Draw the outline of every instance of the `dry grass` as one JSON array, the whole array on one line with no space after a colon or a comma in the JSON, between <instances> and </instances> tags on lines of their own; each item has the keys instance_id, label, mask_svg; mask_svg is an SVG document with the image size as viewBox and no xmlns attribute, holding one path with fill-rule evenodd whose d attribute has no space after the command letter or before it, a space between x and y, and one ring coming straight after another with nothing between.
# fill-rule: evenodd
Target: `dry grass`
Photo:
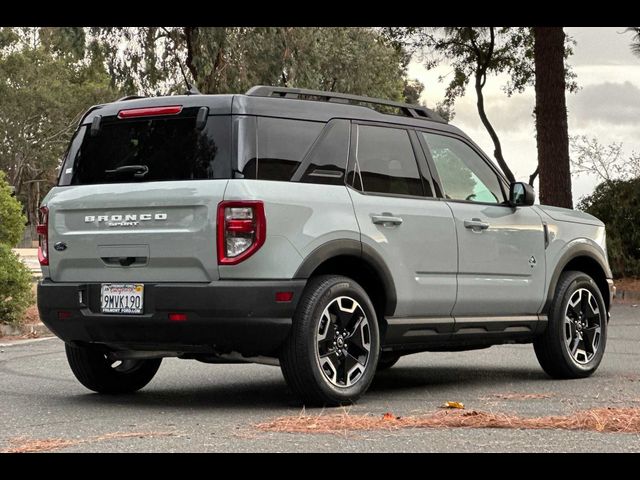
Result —
<instances>
[{"instance_id":1,"label":"dry grass","mask_svg":"<svg viewBox=\"0 0 640 480\"><path fill-rule=\"evenodd\" d=\"M629 291L640 292L640 279L634 278L619 278L614 280L617 289L621 291Z\"/></svg>"},{"instance_id":2,"label":"dry grass","mask_svg":"<svg viewBox=\"0 0 640 480\"><path fill-rule=\"evenodd\" d=\"M386 412L383 416L363 415L352 415L347 412L331 415L307 415L303 412L298 416L281 417L269 422L261 423L255 426L259 431L268 432L345 434L349 432L378 430L389 431L410 428L487 428L588 430L600 432L640 433L640 408L598 408L564 415L528 418L507 414L477 411L443 410L425 415L401 417Z\"/></svg>"},{"instance_id":3,"label":"dry grass","mask_svg":"<svg viewBox=\"0 0 640 480\"><path fill-rule=\"evenodd\" d=\"M30 439L22 437L11 439L10 442L11 446L4 450L0 450L0 453L33 453L49 451L61 449L79 445L117 439L134 438L147 438L171 436L175 434L171 432L116 432L82 439L65 439L59 438L37 439Z\"/></svg>"},{"instance_id":4,"label":"dry grass","mask_svg":"<svg viewBox=\"0 0 640 480\"><path fill-rule=\"evenodd\" d=\"M498 393L490 395L486 397L480 398L483 400L493 400L497 399L502 400L526 400L545 399L550 398L554 396L553 394L543 393L531 393L527 394L514 392L509 392L505 393Z\"/></svg>"},{"instance_id":5,"label":"dry grass","mask_svg":"<svg viewBox=\"0 0 640 480\"><path fill-rule=\"evenodd\" d=\"M29 306L25 312L22 322L22 324L35 324L40 323L40 319L38 310L36 304Z\"/></svg>"}]
</instances>

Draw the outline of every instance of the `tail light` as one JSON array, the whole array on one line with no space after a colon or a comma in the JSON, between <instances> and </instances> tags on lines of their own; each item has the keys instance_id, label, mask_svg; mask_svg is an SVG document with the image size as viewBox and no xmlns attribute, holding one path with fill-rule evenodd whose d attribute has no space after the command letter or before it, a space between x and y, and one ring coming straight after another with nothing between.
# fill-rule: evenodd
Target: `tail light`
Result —
<instances>
[{"instance_id":1,"label":"tail light","mask_svg":"<svg viewBox=\"0 0 640 480\"><path fill-rule=\"evenodd\" d=\"M218 205L217 220L217 233L218 263L222 265L234 265L248 258L256 252L264 243L266 235L266 221L263 201L223 201Z\"/></svg>"},{"instance_id":2,"label":"tail light","mask_svg":"<svg viewBox=\"0 0 640 480\"><path fill-rule=\"evenodd\" d=\"M45 205L39 208L39 223L36 228L36 231L38 235L39 242L38 255L38 259L41 266L49 266L48 237L48 228L49 210Z\"/></svg>"}]
</instances>

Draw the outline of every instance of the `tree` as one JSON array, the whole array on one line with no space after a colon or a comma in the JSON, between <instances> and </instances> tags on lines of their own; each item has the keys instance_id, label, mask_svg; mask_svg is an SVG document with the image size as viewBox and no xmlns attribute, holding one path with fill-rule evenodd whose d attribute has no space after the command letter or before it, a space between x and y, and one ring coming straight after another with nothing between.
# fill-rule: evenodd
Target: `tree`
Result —
<instances>
[{"instance_id":1,"label":"tree","mask_svg":"<svg viewBox=\"0 0 640 480\"><path fill-rule=\"evenodd\" d=\"M593 215L603 221L606 225L608 259L615 277L624 276L640 277L640 224L640 177L627 180L616 179L600 183L595 189L593 193L580 201L577 208Z\"/></svg>"},{"instance_id":2,"label":"tree","mask_svg":"<svg viewBox=\"0 0 640 480\"><path fill-rule=\"evenodd\" d=\"M2 227L0 230L0 244L4 244L13 247L21 240L25 227L26 219L22 212L22 208L18 200L14 198L11 188L7 182L5 173L0 170L0 224Z\"/></svg>"},{"instance_id":3,"label":"tree","mask_svg":"<svg viewBox=\"0 0 640 480\"><path fill-rule=\"evenodd\" d=\"M456 99L464 95L467 86L472 80L476 96L476 103L478 114L494 145L494 157L507 178L513 182L515 178L504 157L500 140L486 112L483 90L486 84L488 75L504 72L509 73L511 80L504 88L508 95L523 90L532 77L531 38L525 27L443 27L439 28L402 29L392 28L387 30L388 35L402 45L410 44L413 50L421 52L428 69L446 61L452 65L453 73L446 90L443 106L452 111Z\"/></svg>"},{"instance_id":4,"label":"tree","mask_svg":"<svg viewBox=\"0 0 640 480\"><path fill-rule=\"evenodd\" d=\"M267 27L151 27L147 28L123 28L93 29L92 33L97 45L101 45L107 59L108 68L117 84L131 92L152 93L165 93L186 89L187 84L195 84L202 93L240 93L257 84L318 89L382 97L397 100L402 99L408 56L392 46L382 35L369 28ZM124 40L127 45L122 51Z\"/></svg>"},{"instance_id":5,"label":"tree","mask_svg":"<svg viewBox=\"0 0 640 480\"><path fill-rule=\"evenodd\" d=\"M418 55L425 63L428 69L443 63L450 64L452 68L451 80L447 86L444 102L439 106L453 115L453 109L456 99L464 95L468 84L472 82L476 95L476 103L478 114L494 145L494 157L508 179L514 182L514 176L504 156L499 136L486 113L484 95L483 91L489 75L507 73L509 80L503 87L503 91L509 96L523 92L526 87L534 83L535 73L533 43L533 33L529 27L464 27L426 28L385 28L386 35L397 45L401 46ZM572 92L576 90L575 74L565 65L566 85L567 89ZM572 39L566 38L565 61L572 53ZM538 173L537 168L529 177L529 183L533 183Z\"/></svg>"},{"instance_id":6,"label":"tree","mask_svg":"<svg viewBox=\"0 0 640 480\"><path fill-rule=\"evenodd\" d=\"M636 55L640 57L640 27L627 27L625 31L631 32L635 33L632 39L632 42L630 47L632 52Z\"/></svg>"},{"instance_id":7,"label":"tree","mask_svg":"<svg viewBox=\"0 0 640 480\"><path fill-rule=\"evenodd\" d=\"M540 203L568 208L573 206L571 187L568 130L567 114L565 94L566 85L564 61L565 57L565 35L562 27L534 27L535 88L536 100L535 108L538 158L538 166L540 174Z\"/></svg>"},{"instance_id":8,"label":"tree","mask_svg":"<svg viewBox=\"0 0 640 480\"><path fill-rule=\"evenodd\" d=\"M14 323L20 320L25 310L32 301L31 288L31 275L28 269L10 249L23 237L25 219L20 203L14 198L4 172L0 171L0 223L1 227L0 232L0 322Z\"/></svg>"},{"instance_id":9,"label":"tree","mask_svg":"<svg viewBox=\"0 0 640 480\"><path fill-rule=\"evenodd\" d=\"M611 182L615 180L629 180L640 177L640 154L634 151L628 157L623 154L623 143L615 142L603 146L596 137L588 137L584 135L569 137L571 155L571 164L573 168L573 173L577 175L584 174L591 174L603 182Z\"/></svg>"},{"instance_id":10,"label":"tree","mask_svg":"<svg viewBox=\"0 0 640 480\"><path fill-rule=\"evenodd\" d=\"M29 222L34 226L37 222L37 210L43 197L56 180L56 170L81 115L91 105L113 100L119 94L111 86L101 57L88 51L83 29L73 28L1 28L0 33L0 149L0 168L6 172L10 183L14 186L16 195L25 206Z\"/></svg>"}]
</instances>

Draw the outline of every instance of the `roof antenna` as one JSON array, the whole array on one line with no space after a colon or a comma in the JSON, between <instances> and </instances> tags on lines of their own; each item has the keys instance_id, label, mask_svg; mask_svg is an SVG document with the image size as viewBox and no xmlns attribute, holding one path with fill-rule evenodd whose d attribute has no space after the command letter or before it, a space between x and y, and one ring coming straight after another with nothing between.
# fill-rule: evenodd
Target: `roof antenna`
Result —
<instances>
[{"instance_id":1,"label":"roof antenna","mask_svg":"<svg viewBox=\"0 0 640 480\"><path fill-rule=\"evenodd\" d=\"M188 79L185 72L181 61L178 55L176 53L176 57L185 85L186 83L187 91L183 93L186 95L197 95L201 94L201 93L197 88L196 86L191 84Z\"/></svg>"}]
</instances>

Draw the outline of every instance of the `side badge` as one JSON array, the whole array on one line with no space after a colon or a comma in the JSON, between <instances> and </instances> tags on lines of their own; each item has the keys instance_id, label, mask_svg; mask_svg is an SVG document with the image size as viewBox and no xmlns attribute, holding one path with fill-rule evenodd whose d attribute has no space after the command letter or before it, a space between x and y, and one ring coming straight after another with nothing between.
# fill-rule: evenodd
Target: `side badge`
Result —
<instances>
[{"instance_id":1,"label":"side badge","mask_svg":"<svg viewBox=\"0 0 640 480\"><path fill-rule=\"evenodd\" d=\"M56 242L54 245L54 249L57 251L63 251L67 249L67 244L63 242Z\"/></svg>"},{"instance_id":2,"label":"side badge","mask_svg":"<svg viewBox=\"0 0 640 480\"><path fill-rule=\"evenodd\" d=\"M531 256L529 260L529 265L530 263L531 268L534 268L537 262L534 256Z\"/></svg>"}]
</instances>

